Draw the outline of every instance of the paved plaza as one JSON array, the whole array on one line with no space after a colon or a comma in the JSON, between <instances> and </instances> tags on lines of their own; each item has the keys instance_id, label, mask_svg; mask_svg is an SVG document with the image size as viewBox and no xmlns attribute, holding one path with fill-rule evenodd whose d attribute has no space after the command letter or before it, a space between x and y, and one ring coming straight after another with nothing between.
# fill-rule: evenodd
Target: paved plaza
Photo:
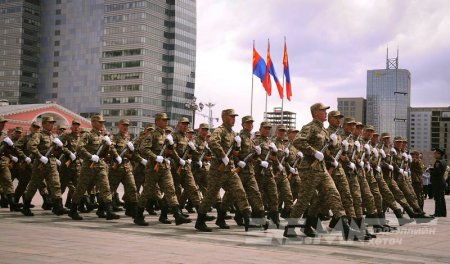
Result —
<instances>
[{"instance_id":1,"label":"paved plaza","mask_svg":"<svg viewBox=\"0 0 450 264\"><path fill-rule=\"evenodd\" d=\"M227 222L233 227L229 230L214 229L212 233L199 233L194 228L194 223L178 226L160 224L156 216L146 217L151 226L139 227L133 224L131 218L125 216L120 212L122 218L118 220L108 221L96 217L95 213L83 214L85 221L73 221L68 216L58 217L36 206L33 217L26 217L18 213L10 213L8 209L0 209L0 263L214 263L291 263L306 262L310 263L314 261L340 263L439 263L450 262L449 238L450 234L450 218L440 218L426 224L409 224L392 233L379 233L377 237L369 242L344 242L337 232L314 239L286 239L282 237L283 230L270 229L266 231L254 230L246 233L243 228L236 226L232 219ZM425 209L429 213L433 213L435 201L427 199ZM392 213L387 213L390 223L397 223ZM41 205L39 199L35 196L34 204ZM215 227L214 222L209 222L210 227ZM196 215L191 213L191 218L195 219ZM449 204L450 196L446 196Z\"/></svg>"}]
</instances>

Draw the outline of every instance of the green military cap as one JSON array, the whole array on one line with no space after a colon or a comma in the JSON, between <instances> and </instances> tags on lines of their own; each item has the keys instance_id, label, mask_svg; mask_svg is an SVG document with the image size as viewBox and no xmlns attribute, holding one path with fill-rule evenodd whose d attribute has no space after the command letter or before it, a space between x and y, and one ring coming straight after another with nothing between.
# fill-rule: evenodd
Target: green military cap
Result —
<instances>
[{"instance_id":1,"label":"green military cap","mask_svg":"<svg viewBox=\"0 0 450 264\"><path fill-rule=\"evenodd\" d=\"M400 136L396 136L395 138L394 136L394 141L401 142L403 141L403 138Z\"/></svg>"},{"instance_id":2,"label":"green military cap","mask_svg":"<svg viewBox=\"0 0 450 264\"><path fill-rule=\"evenodd\" d=\"M22 133L23 131L23 127L17 127L13 130L16 132L18 132Z\"/></svg>"},{"instance_id":3,"label":"green military cap","mask_svg":"<svg viewBox=\"0 0 450 264\"><path fill-rule=\"evenodd\" d=\"M188 127L186 133L194 133L194 130L190 127Z\"/></svg>"},{"instance_id":4,"label":"green military cap","mask_svg":"<svg viewBox=\"0 0 450 264\"><path fill-rule=\"evenodd\" d=\"M102 115L95 115L91 116L91 122L97 121L100 122L105 122L105 121Z\"/></svg>"},{"instance_id":5,"label":"green military cap","mask_svg":"<svg viewBox=\"0 0 450 264\"><path fill-rule=\"evenodd\" d=\"M364 129L366 130L370 130L375 131L375 129L373 125L366 125Z\"/></svg>"},{"instance_id":6,"label":"green military cap","mask_svg":"<svg viewBox=\"0 0 450 264\"><path fill-rule=\"evenodd\" d=\"M311 113L312 113L318 110L325 110L330 108L330 106L325 106L324 104L320 103L317 103L313 104L310 108Z\"/></svg>"},{"instance_id":7,"label":"green military cap","mask_svg":"<svg viewBox=\"0 0 450 264\"><path fill-rule=\"evenodd\" d=\"M272 127L271 123L267 121L263 121L262 123L261 121L260 128L264 128L262 127L267 128L271 128Z\"/></svg>"},{"instance_id":8,"label":"green military cap","mask_svg":"<svg viewBox=\"0 0 450 264\"><path fill-rule=\"evenodd\" d=\"M401 137L401 141L406 142L408 142L408 139L405 137Z\"/></svg>"},{"instance_id":9,"label":"green military cap","mask_svg":"<svg viewBox=\"0 0 450 264\"><path fill-rule=\"evenodd\" d=\"M166 132L168 132L172 133L173 132L173 128L171 126L167 126L165 129Z\"/></svg>"},{"instance_id":10,"label":"green military cap","mask_svg":"<svg viewBox=\"0 0 450 264\"><path fill-rule=\"evenodd\" d=\"M344 119L344 123L347 124L355 124L357 123L355 119L352 117L347 117Z\"/></svg>"},{"instance_id":11,"label":"green military cap","mask_svg":"<svg viewBox=\"0 0 450 264\"><path fill-rule=\"evenodd\" d=\"M188 123L189 125L190 122L188 118L186 117L181 117L178 121L178 123Z\"/></svg>"},{"instance_id":12,"label":"green military cap","mask_svg":"<svg viewBox=\"0 0 450 264\"><path fill-rule=\"evenodd\" d=\"M199 125L199 129L209 129L209 124L207 123L202 123Z\"/></svg>"},{"instance_id":13,"label":"green military cap","mask_svg":"<svg viewBox=\"0 0 450 264\"><path fill-rule=\"evenodd\" d=\"M409 154L414 155L418 155L421 153L417 150L413 150L409 152L411 153Z\"/></svg>"},{"instance_id":14,"label":"green military cap","mask_svg":"<svg viewBox=\"0 0 450 264\"><path fill-rule=\"evenodd\" d=\"M435 148L434 151L435 152L437 152L441 154L441 156L445 154L445 151L444 150L439 148Z\"/></svg>"},{"instance_id":15,"label":"green military cap","mask_svg":"<svg viewBox=\"0 0 450 264\"><path fill-rule=\"evenodd\" d=\"M341 112L337 110L334 110L328 113L328 117L338 117L342 118L345 116L341 114Z\"/></svg>"},{"instance_id":16,"label":"green military cap","mask_svg":"<svg viewBox=\"0 0 450 264\"><path fill-rule=\"evenodd\" d=\"M292 133L293 132L297 133L300 131L298 129L294 128L289 128L288 133Z\"/></svg>"},{"instance_id":17,"label":"green military cap","mask_svg":"<svg viewBox=\"0 0 450 264\"><path fill-rule=\"evenodd\" d=\"M81 123L78 119L74 119L72 122L72 125L81 125Z\"/></svg>"},{"instance_id":18,"label":"green military cap","mask_svg":"<svg viewBox=\"0 0 450 264\"><path fill-rule=\"evenodd\" d=\"M56 122L53 117L54 116L43 116L42 119L42 123L47 122L54 122L52 123Z\"/></svg>"},{"instance_id":19,"label":"green military cap","mask_svg":"<svg viewBox=\"0 0 450 264\"><path fill-rule=\"evenodd\" d=\"M381 134L381 138L390 138L390 134L386 132L384 132Z\"/></svg>"},{"instance_id":20,"label":"green military cap","mask_svg":"<svg viewBox=\"0 0 450 264\"><path fill-rule=\"evenodd\" d=\"M377 137L381 135L376 131L375 130L373 134L374 138L376 135Z\"/></svg>"},{"instance_id":21,"label":"green military cap","mask_svg":"<svg viewBox=\"0 0 450 264\"><path fill-rule=\"evenodd\" d=\"M35 121L34 120L31 124L31 126L39 128L41 127L41 124L39 122Z\"/></svg>"},{"instance_id":22,"label":"green military cap","mask_svg":"<svg viewBox=\"0 0 450 264\"><path fill-rule=\"evenodd\" d=\"M257 131L254 133L255 137L259 137L260 136L260 132L258 131Z\"/></svg>"},{"instance_id":23,"label":"green military cap","mask_svg":"<svg viewBox=\"0 0 450 264\"><path fill-rule=\"evenodd\" d=\"M155 114L155 120L161 119L162 120L168 120L170 119L166 113L159 113Z\"/></svg>"},{"instance_id":24,"label":"green military cap","mask_svg":"<svg viewBox=\"0 0 450 264\"><path fill-rule=\"evenodd\" d=\"M281 130L286 131L287 130L286 126L282 125L278 125L277 128L277 130Z\"/></svg>"},{"instance_id":25,"label":"green military cap","mask_svg":"<svg viewBox=\"0 0 450 264\"><path fill-rule=\"evenodd\" d=\"M248 115L249 116L244 116L242 119L242 123L250 122L254 122L254 120L252 116Z\"/></svg>"},{"instance_id":26,"label":"green military cap","mask_svg":"<svg viewBox=\"0 0 450 264\"><path fill-rule=\"evenodd\" d=\"M364 127L364 125L360 122L356 122L356 127Z\"/></svg>"},{"instance_id":27,"label":"green military cap","mask_svg":"<svg viewBox=\"0 0 450 264\"><path fill-rule=\"evenodd\" d=\"M222 116L238 116L238 114L236 114L234 109L226 109L222 111Z\"/></svg>"},{"instance_id":28,"label":"green military cap","mask_svg":"<svg viewBox=\"0 0 450 264\"><path fill-rule=\"evenodd\" d=\"M9 121L3 117L5 116L0 116L0 123L7 122Z\"/></svg>"},{"instance_id":29,"label":"green military cap","mask_svg":"<svg viewBox=\"0 0 450 264\"><path fill-rule=\"evenodd\" d=\"M118 123L120 125L130 125L130 123L129 119L123 118L124 119L120 119Z\"/></svg>"},{"instance_id":30,"label":"green military cap","mask_svg":"<svg viewBox=\"0 0 450 264\"><path fill-rule=\"evenodd\" d=\"M146 130L153 131L155 129L153 124L149 124L145 129Z\"/></svg>"},{"instance_id":31,"label":"green military cap","mask_svg":"<svg viewBox=\"0 0 450 264\"><path fill-rule=\"evenodd\" d=\"M57 130L66 130L67 128L67 126L63 124L59 124L58 126L57 124Z\"/></svg>"}]
</instances>

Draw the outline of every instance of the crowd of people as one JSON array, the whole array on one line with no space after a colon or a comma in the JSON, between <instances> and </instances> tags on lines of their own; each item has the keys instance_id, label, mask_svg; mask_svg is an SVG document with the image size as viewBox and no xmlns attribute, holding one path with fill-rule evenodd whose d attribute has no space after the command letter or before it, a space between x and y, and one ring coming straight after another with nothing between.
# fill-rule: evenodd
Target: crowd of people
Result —
<instances>
[{"instance_id":1,"label":"crowd of people","mask_svg":"<svg viewBox=\"0 0 450 264\"><path fill-rule=\"evenodd\" d=\"M425 171L419 151L409 150L405 138L377 132L373 126L363 124L350 117L345 117L338 111L326 111L330 108L318 102L310 107L312 121L298 130L281 125L275 126L266 121L260 123L257 131L253 131L255 121L252 116L244 116L241 120L242 129L237 134L233 129L238 115L231 109L222 110L222 125L211 131L208 124L201 123L196 134L187 118L181 118L174 129L168 126L169 116L165 113L155 114L155 123L145 128L137 138L131 140L128 132L129 120L120 119L117 134L109 135L104 126L105 120L99 114L91 117L92 130L80 129L80 122L74 119L68 133L64 126L54 127L56 121L50 116L42 116L42 123L33 122L27 134L18 126L10 136L3 132L6 119L0 116L1 144L0 183L2 198L0 204L29 217L34 216L32 200L38 190L43 199L42 208L59 216L66 215L76 221L84 220L82 214L95 210L98 217L109 220L121 218L117 212L124 207L125 215L131 217L136 225L147 226L145 215L159 215L159 223L172 224L168 215L172 212L176 225L191 223L190 214L197 213L195 228L201 232L212 232L206 223L213 220L220 229L230 229L226 221L234 212L234 222L246 229L280 228L280 217L288 221L284 228L284 237L297 237L296 227L300 227L305 236L315 237L327 230L321 222L329 219L328 228L340 231L344 240L369 240L377 236L373 233L394 231L396 226L385 219L389 208L402 226L411 222L426 223L437 217L446 217L445 190L441 188L446 166L443 150L435 149L436 162L430 176L437 208L433 217L424 213L423 175ZM117 190L121 183L124 188L124 194L120 199ZM67 197L63 206L62 194L67 191ZM210 215L213 208L218 212L216 216ZM328 120L329 126L325 129L324 122ZM16 178L18 183L15 189L13 182Z\"/></svg>"}]
</instances>

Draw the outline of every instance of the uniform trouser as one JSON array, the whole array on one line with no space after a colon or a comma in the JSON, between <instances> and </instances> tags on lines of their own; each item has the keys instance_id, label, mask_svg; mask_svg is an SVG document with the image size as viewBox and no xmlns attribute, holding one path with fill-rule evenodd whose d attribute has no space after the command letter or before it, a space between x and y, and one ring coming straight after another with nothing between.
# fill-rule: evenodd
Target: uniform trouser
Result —
<instances>
[{"instance_id":1,"label":"uniform trouser","mask_svg":"<svg viewBox=\"0 0 450 264\"><path fill-rule=\"evenodd\" d=\"M225 192L230 192L237 204L238 208L241 212L250 211L250 206L240 178L237 173L233 172L234 166L228 165L223 172L219 170L220 164L217 160L212 162L210 172L210 176L208 179L208 186L204 197L198 209L198 214L206 214L209 208L216 202L216 198L220 188L224 188ZM221 211L225 209L222 205Z\"/></svg>"},{"instance_id":2,"label":"uniform trouser","mask_svg":"<svg viewBox=\"0 0 450 264\"><path fill-rule=\"evenodd\" d=\"M138 202L138 207L145 207L148 201L151 200L156 201L161 199L161 194L158 190L160 189L164 195L163 200L164 198L166 204L171 208L179 205L175 192L175 189L173 179L168 162L163 162L159 167L159 171L157 172L154 170L155 162L148 162L145 174L144 187Z\"/></svg>"},{"instance_id":3,"label":"uniform trouser","mask_svg":"<svg viewBox=\"0 0 450 264\"><path fill-rule=\"evenodd\" d=\"M247 169L240 172L239 175L250 205L253 212L264 212L264 208L260 192L255 177L254 173ZM235 202L236 202L231 192L226 192L223 199L222 205L224 208L228 208Z\"/></svg>"},{"instance_id":4,"label":"uniform trouser","mask_svg":"<svg viewBox=\"0 0 450 264\"><path fill-rule=\"evenodd\" d=\"M31 200L34 196L38 188L42 186L42 182L45 180L46 181L50 196L54 199L57 199L61 197L61 188L59 175L56 162L56 158L51 157L45 165L39 161L35 160L32 167L32 173L31 178L26 188L24 195L24 200Z\"/></svg>"},{"instance_id":5,"label":"uniform trouser","mask_svg":"<svg viewBox=\"0 0 450 264\"><path fill-rule=\"evenodd\" d=\"M392 172L388 171L383 171L383 175L385 180L388 185L390 190L394 196L395 199L403 208L410 207L407 200L406 199L404 194L400 189L397 183L393 178L391 175L392 175Z\"/></svg>"},{"instance_id":6,"label":"uniform trouser","mask_svg":"<svg viewBox=\"0 0 450 264\"><path fill-rule=\"evenodd\" d=\"M350 169L346 169L348 170L344 170L349 184L351 194L354 207L355 213L357 219L361 219L363 216L362 197L361 192L361 188L359 182L358 177L355 172Z\"/></svg>"},{"instance_id":7,"label":"uniform trouser","mask_svg":"<svg viewBox=\"0 0 450 264\"><path fill-rule=\"evenodd\" d=\"M188 198L194 207L198 207L201 199L200 192L197 186L193 175L191 166L190 164L186 164L184 168L181 170L180 181L182 188L183 186L183 191L181 195L181 197L179 197L179 203L183 206L186 202Z\"/></svg>"},{"instance_id":8,"label":"uniform trouser","mask_svg":"<svg viewBox=\"0 0 450 264\"><path fill-rule=\"evenodd\" d=\"M61 192L64 193L65 189L68 188L69 189L69 193L73 193L74 192L77 185L79 176L80 176L81 165L78 161L76 164L71 164L68 169L64 164L60 165L62 166L60 172Z\"/></svg>"},{"instance_id":9,"label":"uniform trouser","mask_svg":"<svg viewBox=\"0 0 450 264\"><path fill-rule=\"evenodd\" d=\"M133 203L137 202L138 197L137 190L134 178L132 171L132 167L130 162L126 161L120 165L118 165L116 169L110 168L109 173L109 183L112 194L116 191L120 183L122 183L124 187L125 199L123 199L127 202Z\"/></svg>"},{"instance_id":10,"label":"uniform trouser","mask_svg":"<svg viewBox=\"0 0 450 264\"><path fill-rule=\"evenodd\" d=\"M139 163L135 163L133 167L133 174L137 192L139 194L141 190L141 187L143 187L145 178L145 166Z\"/></svg>"},{"instance_id":11,"label":"uniform trouser","mask_svg":"<svg viewBox=\"0 0 450 264\"><path fill-rule=\"evenodd\" d=\"M11 174L10 170L8 166L8 159L1 157L0 164L0 185L2 188L3 194L7 195L10 194L14 193L14 187L12 181Z\"/></svg>"},{"instance_id":12,"label":"uniform trouser","mask_svg":"<svg viewBox=\"0 0 450 264\"><path fill-rule=\"evenodd\" d=\"M447 213L446 207L445 196L445 183L434 183L433 181L433 195L435 202L435 215L438 216L442 217L446 217Z\"/></svg>"},{"instance_id":13,"label":"uniform trouser","mask_svg":"<svg viewBox=\"0 0 450 264\"><path fill-rule=\"evenodd\" d=\"M301 179L299 174L291 174L289 178L288 179L290 183L291 190L293 198L293 202L299 198L298 195L301 183Z\"/></svg>"},{"instance_id":14,"label":"uniform trouser","mask_svg":"<svg viewBox=\"0 0 450 264\"><path fill-rule=\"evenodd\" d=\"M412 185L415 193L418 200L418 203L421 209L423 210L424 203L424 199L423 188L422 182L413 182Z\"/></svg>"},{"instance_id":15,"label":"uniform trouser","mask_svg":"<svg viewBox=\"0 0 450 264\"><path fill-rule=\"evenodd\" d=\"M267 205L269 212L278 212L278 200L279 200L277 187L275 179L271 170L270 169L266 169L264 174L258 173L256 173L255 178L259 188L263 202L263 203ZM260 167L257 169L261 169Z\"/></svg>"},{"instance_id":16,"label":"uniform trouser","mask_svg":"<svg viewBox=\"0 0 450 264\"><path fill-rule=\"evenodd\" d=\"M382 196L383 202L384 205L394 210L398 209L397 202L396 204L395 198L384 178L381 172L374 171L374 176L377 182L378 186L379 189Z\"/></svg>"},{"instance_id":17,"label":"uniform trouser","mask_svg":"<svg viewBox=\"0 0 450 264\"><path fill-rule=\"evenodd\" d=\"M341 198L334 182L328 172L323 169L325 165L321 164L317 169L300 169L298 174L302 175L302 184L300 187L299 198L293 207L290 217L297 219L301 217L310 203L313 196L318 190L322 189L325 200L328 206L329 206L335 217L340 217L345 216L345 211L341 201Z\"/></svg>"},{"instance_id":18,"label":"uniform trouser","mask_svg":"<svg viewBox=\"0 0 450 264\"><path fill-rule=\"evenodd\" d=\"M355 218L356 216L355 209L349 183L347 179L346 175L341 165L339 164L338 168L334 169L331 174L333 180L339 192L343 206L347 216L351 218ZM324 208L327 209L329 208ZM325 210L320 210L323 211Z\"/></svg>"},{"instance_id":19,"label":"uniform trouser","mask_svg":"<svg viewBox=\"0 0 450 264\"><path fill-rule=\"evenodd\" d=\"M377 181L374 176L373 171L374 170L370 170L368 173L366 170L366 178L368 182L370 190L374 198L374 201L377 213L382 213L383 211L383 199L380 191L378 185Z\"/></svg>"},{"instance_id":20,"label":"uniform trouser","mask_svg":"<svg viewBox=\"0 0 450 264\"><path fill-rule=\"evenodd\" d=\"M17 202L19 201L20 197L22 197L29 182L31 178L31 166L27 164L21 164L17 169L17 174L16 176L18 180L18 182L17 186L15 190L15 198ZM41 188L43 187L39 188L42 196Z\"/></svg>"},{"instance_id":21,"label":"uniform trouser","mask_svg":"<svg viewBox=\"0 0 450 264\"><path fill-rule=\"evenodd\" d=\"M285 171L281 172L283 173L277 173L275 176L275 180L277 187L279 200L279 204L284 203L284 207L285 209L290 211L292 209L293 205L293 197L288 179Z\"/></svg>"},{"instance_id":22,"label":"uniform trouser","mask_svg":"<svg viewBox=\"0 0 450 264\"><path fill-rule=\"evenodd\" d=\"M366 178L365 172L362 169L358 168L357 171L358 180L360 185L361 190L362 202L363 206L367 211L368 214L372 214L372 215L376 213L375 200L370 188L369 184Z\"/></svg>"},{"instance_id":23,"label":"uniform trouser","mask_svg":"<svg viewBox=\"0 0 450 264\"><path fill-rule=\"evenodd\" d=\"M92 162L89 160L85 160L82 164L80 175L76 189L72 198L72 202L75 204L78 204L85 193L89 188L94 186L98 189L101 201L101 202L105 203L109 203L112 201L112 197L108 179L108 166L104 160L100 160L92 169L90 167Z\"/></svg>"},{"instance_id":24,"label":"uniform trouser","mask_svg":"<svg viewBox=\"0 0 450 264\"><path fill-rule=\"evenodd\" d=\"M397 184L400 189L403 193L409 205L416 211L420 209L420 208L414 193L412 192L411 191L406 181L403 177L399 177L397 180Z\"/></svg>"}]
</instances>

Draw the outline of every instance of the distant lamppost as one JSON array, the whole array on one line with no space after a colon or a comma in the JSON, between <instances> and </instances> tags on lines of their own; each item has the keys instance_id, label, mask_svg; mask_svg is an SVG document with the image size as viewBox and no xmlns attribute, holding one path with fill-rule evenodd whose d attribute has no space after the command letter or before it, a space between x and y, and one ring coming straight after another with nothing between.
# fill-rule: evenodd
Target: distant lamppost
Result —
<instances>
[{"instance_id":1,"label":"distant lamppost","mask_svg":"<svg viewBox=\"0 0 450 264\"><path fill-rule=\"evenodd\" d=\"M194 130L195 124L195 112L198 111L202 111L203 107L204 109L204 104L200 102L200 103L197 104L196 101L197 98L194 96L192 100L184 104L187 109L192 111L192 127Z\"/></svg>"}]
</instances>

